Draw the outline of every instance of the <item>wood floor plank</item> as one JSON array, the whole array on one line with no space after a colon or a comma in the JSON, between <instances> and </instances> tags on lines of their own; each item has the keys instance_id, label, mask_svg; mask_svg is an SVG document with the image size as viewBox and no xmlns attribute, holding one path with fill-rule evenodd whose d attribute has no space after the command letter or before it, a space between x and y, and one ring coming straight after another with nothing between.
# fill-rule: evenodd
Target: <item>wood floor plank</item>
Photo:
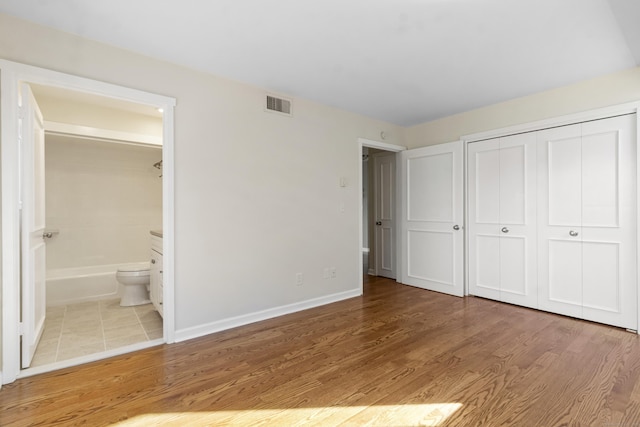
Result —
<instances>
[{"instance_id":1,"label":"wood floor plank","mask_svg":"<svg viewBox=\"0 0 640 427\"><path fill-rule=\"evenodd\" d=\"M89 425L93 426L202 425L332 425L549 426L562 425L581 426L640 425L640 341L637 335L614 328L474 297L458 298L395 283L389 279L373 278L366 283L364 296L179 343L156 347L94 363L18 380L0 389L0 426Z\"/></svg>"}]
</instances>

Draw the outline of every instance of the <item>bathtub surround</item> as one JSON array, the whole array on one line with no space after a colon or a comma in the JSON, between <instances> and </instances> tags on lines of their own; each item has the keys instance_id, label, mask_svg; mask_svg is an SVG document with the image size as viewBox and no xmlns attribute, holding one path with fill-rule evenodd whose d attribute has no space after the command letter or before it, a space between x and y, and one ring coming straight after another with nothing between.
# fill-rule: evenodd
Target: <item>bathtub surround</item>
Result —
<instances>
[{"instance_id":1,"label":"bathtub surround","mask_svg":"<svg viewBox=\"0 0 640 427\"><path fill-rule=\"evenodd\" d=\"M48 135L45 142L46 174L46 224L48 229L56 229L60 233L47 241L47 270L57 276L55 270L81 268L148 261L149 247L149 230L162 227L162 182L153 164L162 158L161 147L146 147Z\"/></svg>"}]
</instances>

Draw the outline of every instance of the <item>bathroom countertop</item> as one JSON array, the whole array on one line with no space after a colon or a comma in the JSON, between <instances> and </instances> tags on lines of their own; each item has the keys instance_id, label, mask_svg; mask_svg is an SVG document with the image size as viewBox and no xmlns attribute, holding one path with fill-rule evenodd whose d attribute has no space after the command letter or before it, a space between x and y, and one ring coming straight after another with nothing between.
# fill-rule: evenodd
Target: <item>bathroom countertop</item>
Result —
<instances>
[{"instance_id":1,"label":"bathroom countertop","mask_svg":"<svg viewBox=\"0 0 640 427\"><path fill-rule=\"evenodd\" d=\"M163 236L163 231L161 230L151 230L150 233L155 236L162 238Z\"/></svg>"}]
</instances>

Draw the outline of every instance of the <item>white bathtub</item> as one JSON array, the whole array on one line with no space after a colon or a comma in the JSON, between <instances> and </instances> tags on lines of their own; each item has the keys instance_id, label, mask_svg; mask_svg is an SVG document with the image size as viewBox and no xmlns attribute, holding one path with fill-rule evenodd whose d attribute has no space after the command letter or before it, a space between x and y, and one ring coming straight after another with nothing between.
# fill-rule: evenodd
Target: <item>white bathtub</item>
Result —
<instances>
[{"instance_id":1,"label":"white bathtub","mask_svg":"<svg viewBox=\"0 0 640 427\"><path fill-rule=\"evenodd\" d=\"M47 306L51 306L113 298L117 298L121 295L120 288L115 276L118 268L124 264L112 264L110 265L102 265L83 267L47 270L46 275L46 298Z\"/></svg>"}]
</instances>

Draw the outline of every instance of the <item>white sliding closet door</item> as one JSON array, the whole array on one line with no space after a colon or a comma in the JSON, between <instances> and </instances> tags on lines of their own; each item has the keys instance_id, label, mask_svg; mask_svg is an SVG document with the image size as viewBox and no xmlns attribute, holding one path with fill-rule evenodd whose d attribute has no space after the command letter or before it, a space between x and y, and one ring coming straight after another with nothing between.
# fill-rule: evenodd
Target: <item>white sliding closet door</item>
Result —
<instances>
[{"instance_id":1,"label":"white sliding closet door","mask_svg":"<svg viewBox=\"0 0 640 427\"><path fill-rule=\"evenodd\" d=\"M470 294L530 307L537 307L536 228L536 159L535 134L528 133L473 143L468 146L469 196L469 289Z\"/></svg>"},{"instance_id":2,"label":"white sliding closet door","mask_svg":"<svg viewBox=\"0 0 640 427\"><path fill-rule=\"evenodd\" d=\"M540 309L637 330L636 213L636 149L634 141L636 133L636 115L628 115L538 132L539 167L538 171L539 265Z\"/></svg>"},{"instance_id":3,"label":"white sliding closet door","mask_svg":"<svg viewBox=\"0 0 640 427\"><path fill-rule=\"evenodd\" d=\"M403 253L403 263L401 271L401 282L426 289L463 297L463 277L464 269L463 242L463 156L462 141L447 143L401 152L403 200L401 219L401 242Z\"/></svg>"}]
</instances>

